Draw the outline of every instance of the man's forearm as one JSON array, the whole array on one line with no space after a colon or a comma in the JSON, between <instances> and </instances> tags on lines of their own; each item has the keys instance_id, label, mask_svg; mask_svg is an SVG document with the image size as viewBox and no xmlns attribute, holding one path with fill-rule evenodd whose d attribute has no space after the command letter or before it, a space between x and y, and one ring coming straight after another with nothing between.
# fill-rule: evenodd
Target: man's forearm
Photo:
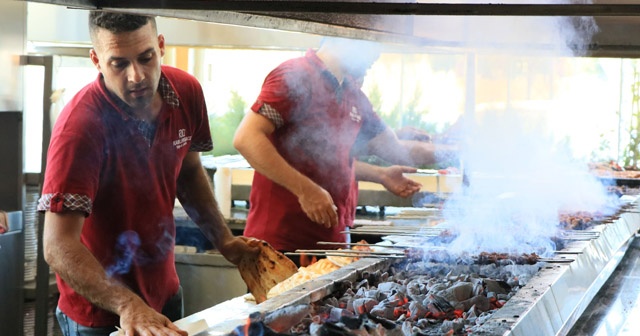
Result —
<instances>
[{"instance_id":1,"label":"man's forearm","mask_svg":"<svg viewBox=\"0 0 640 336\"><path fill-rule=\"evenodd\" d=\"M56 273L72 288L79 294L95 305L119 315L123 314L125 310L136 304L144 304L142 298L109 276L103 267L77 237L59 233L54 227L77 225L70 221L80 220L69 214L56 214L47 212L45 222L45 232L42 237L45 249L45 257L52 270Z\"/></svg>"},{"instance_id":2,"label":"man's forearm","mask_svg":"<svg viewBox=\"0 0 640 336\"><path fill-rule=\"evenodd\" d=\"M361 181L366 181L370 182L381 183L381 178L382 172L380 171L384 168L355 160L357 161L354 161L356 180Z\"/></svg>"},{"instance_id":3,"label":"man's forearm","mask_svg":"<svg viewBox=\"0 0 640 336\"><path fill-rule=\"evenodd\" d=\"M241 147L239 150L243 156L254 169L271 180L285 188L298 197L304 193L304 189L314 182L299 172L289 164L286 161L277 151L269 140L264 136L259 134L252 139L252 146Z\"/></svg>"}]
</instances>

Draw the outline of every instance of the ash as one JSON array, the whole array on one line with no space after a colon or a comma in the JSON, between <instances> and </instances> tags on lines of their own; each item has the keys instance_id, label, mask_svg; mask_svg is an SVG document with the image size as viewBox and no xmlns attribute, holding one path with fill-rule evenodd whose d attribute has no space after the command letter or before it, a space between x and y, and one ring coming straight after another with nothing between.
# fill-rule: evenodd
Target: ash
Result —
<instances>
[{"instance_id":1,"label":"ash","mask_svg":"<svg viewBox=\"0 0 640 336\"><path fill-rule=\"evenodd\" d=\"M337 290L331 295L317 302L311 304L310 313L288 331L292 334L318 336L337 335L402 335L406 336L435 335L475 335L486 334L486 330L482 330L482 325L516 293L540 269L540 265L516 265L500 266L495 264L483 265L455 265L426 262L409 262L402 264L395 264L386 272L363 273L360 279L353 283L348 281L337 283Z\"/></svg>"}]
</instances>

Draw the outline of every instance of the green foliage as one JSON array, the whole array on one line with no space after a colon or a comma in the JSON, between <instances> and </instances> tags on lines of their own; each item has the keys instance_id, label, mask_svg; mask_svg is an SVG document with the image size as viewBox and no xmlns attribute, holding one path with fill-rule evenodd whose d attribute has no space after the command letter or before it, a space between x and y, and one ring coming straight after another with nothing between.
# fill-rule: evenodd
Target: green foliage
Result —
<instances>
[{"instance_id":1,"label":"green foliage","mask_svg":"<svg viewBox=\"0 0 640 336\"><path fill-rule=\"evenodd\" d=\"M629 142L623 154L624 166L630 168L637 169L640 158L640 137L638 132L640 124L640 72L638 68L638 63L634 61L633 68L633 82L631 86L632 96L632 104L630 125L628 130L629 138Z\"/></svg>"},{"instance_id":2,"label":"green foliage","mask_svg":"<svg viewBox=\"0 0 640 336\"><path fill-rule=\"evenodd\" d=\"M380 89L378 85L374 84L370 91L368 95L369 100L372 105L374 111L381 111L382 107L382 94Z\"/></svg>"},{"instance_id":3,"label":"green foliage","mask_svg":"<svg viewBox=\"0 0 640 336\"><path fill-rule=\"evenodd\" d=\"M437 123L430 123L424 120L428 114L428 110L419 110L418 106L422 96L422 91L420 86L416 86L412 99L403 106L401 102L398 102L391 111L387 112L382 111L383 99L382 94L378 86L374 85L367 95L374 109L385 123L393 129L400 128L404 126L411 126L423 130L432 135L436 134L437 127ZM384 166L388 166L392 164L376 156L368 155L363 155L358 157L360 161L375 165ZM419 167L420 168L436 169L454 165L453 163L445 162L441 162L434 165ZM445 128L449 128L447 124Z\"/></svg>"},{"instance_id":4,"label":"green foliage","mask_svg":"<svg viewBox=\"0 0 640 336\"><path fill-rule=\"evenodd\" d=\"M205 154L217 156L226 155L232 155L239 154L232 144L234 135L237 128L243 118L248 105L241 96L235 91L231 91L232 96L228 104L228 109L226 113L220 116L215 116L210 118L210 127L214 146L214 150Z\"/></svg>"},{"instance_id":5,"label":"green foliage","mask_svg":"<svg viewBox=\"0 0 640 336\"><path fill-rule=\"evenodd\" d=\"M380 112L381 117L386 124L395 129L405 126L411 126L425 131L432 134L435 132L436 126L434 123L429 123L424 120L424 117L428 115L428 110L419 110L418 105L422 96L422 91L420 86L416 86L413 96L404 106L399 101L389 113L384 113Z\"/></svg>"}]
</instances>

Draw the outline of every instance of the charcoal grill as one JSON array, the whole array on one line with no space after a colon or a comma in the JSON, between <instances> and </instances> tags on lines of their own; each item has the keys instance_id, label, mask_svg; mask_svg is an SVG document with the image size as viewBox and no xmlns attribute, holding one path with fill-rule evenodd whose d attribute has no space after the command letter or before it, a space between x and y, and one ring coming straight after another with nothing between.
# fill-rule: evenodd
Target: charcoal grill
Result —
<instances>
[{"instance_id":1,"label":"charcoal grill","mask_svg":"<svg viewBox=\"0 0 640 336\"><path fill-rule=\"evenodd\" d=\"M567 333L614 270L624 255L628 246L640 228L640 207L634 202L632 207L620 214L618 218L608 223L595 226L589 230L598 233L592 235L593 239L572 241L559 253L575 261L569 263L542 263L542 269L484 324L484 335L562 335ZM246 323L250 314L261 311L264 315L275 314L283 310L317 301L337 290L339 282L344 280L355 281L365 272L386 271L396 261L390 259L364 258L331 273L303 284L285 293L257 305L240 297L225 302L185 318L177 322L179 326L192 330L191 334L199 336L228 334L237 327Z\"/></svg>"}]
</instances>

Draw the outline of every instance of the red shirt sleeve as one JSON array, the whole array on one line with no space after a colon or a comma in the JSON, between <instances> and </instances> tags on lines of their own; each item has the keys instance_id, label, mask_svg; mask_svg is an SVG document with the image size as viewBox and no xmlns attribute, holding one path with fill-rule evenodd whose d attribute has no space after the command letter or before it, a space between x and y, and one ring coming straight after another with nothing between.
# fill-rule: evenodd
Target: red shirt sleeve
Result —
<instances>
[{"instance_id":1,"label":"red shirt sleeve","mask_svg":"<svg viewBox=\"0 0 640 336\"><path fill-rule=\"evenodd\" d=\"M309 72L305 70L304 59L293 59L282 64L268 74L264 82L260 93L256 101L251 108L254 112L259 113L261 108L266 104L278 113L285 123L289 121L292 117L292 111L295 111L297 106L303 106L309 102L309 94L314 91L308 86L313 84L309 78ZM273 121L272 116L264 115Z\"/></svg>"},{"instance_id":2,"label":"red shirt sleeve","mask_svg":"<svg viewBox=\"0 0 640 336\"><path fill-rule=\"evenodd\" d=\"M99 185L100 168L103 161L102 130L98 122L90 117L94 115L91 111L87 110L87 104L77 104L83 100L91 100L90 95L85 95L71 101L62 112L55 126L48 151L42 198L39 203L38 210L48 210L54 212L61 212L70 210L83 212L87 217L91 212L91 206Z\"/></svg>"}]
</instances>

